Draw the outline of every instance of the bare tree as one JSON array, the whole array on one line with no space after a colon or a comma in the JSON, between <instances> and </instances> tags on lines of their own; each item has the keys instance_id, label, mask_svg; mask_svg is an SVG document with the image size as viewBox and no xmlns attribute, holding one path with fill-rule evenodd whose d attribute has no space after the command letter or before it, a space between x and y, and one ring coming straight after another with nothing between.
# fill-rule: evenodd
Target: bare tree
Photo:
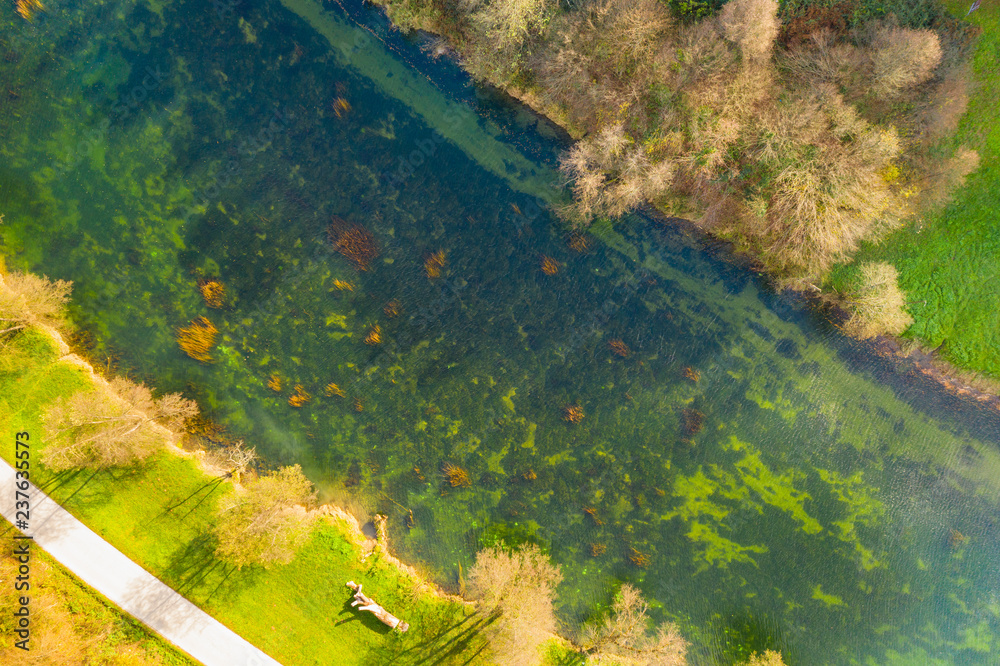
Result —
<instances>
[{"instance_id":1,"label":"bare tree","mask_svg":"<svg viewBox=\"0 0 1000 666\"><path fill-rule=\"evenodd\" d=\"M72 283L64 280L52 280L27 273L14 272L0 277L0 335L16 332L30 326L39 324L57 327L62 324Z\"/></svg>"},{"instance_id":2,"label":"bare tree","mask_svg":"<svg viewBox=\"0 0 1000 666\"><path fill-rule=\"evenodd\" d=\"M480 551L469 573L469 591L478 602L480 612L495 619L488 629L491 648L497 661L510 666L528 666L538 662L538 648L555 630L556 624L553 607L557 586L563 579L558 566L552 564L537 546L526 544L510 552L502 543L498 546Z\"/></svg>"},{"instance_id":3,"label":"bare tree","mask_svg":"<svg viewBox=\"0 0 1000 666\"><path fill-rule=\"evenodd\" d=\"M683 666L686 662L688 643L679 633L676 625L669 623L661 624L652 635L647 632L648 618L648 604L642 597L638 589L629 584L624 584L617 595L609 615L601 623L585 626L581 642L585 652L589 655L588 663L628 666L650 665L671 666Z\"/></svg>"},{"instance_id":4,"label":"bare tree","mask_svg":"<svg viewBox=\"0 0 1000 666\"><path fill-rule=\"evenodd\" d=\"M300 465L294 465L262 476L242 487L237 486L220 504L216 534L218 541L216 552L219 557L234 564L239 568L251 564L260 564L266 568L275 563L288 564L309 536L317 515L306 510L316 500L310 481L303 475Z\"/></svg>"},{"instance_id":5,"label":"bare tree","mask_svg":"<svg viewBox=\"0 0 1000 666\"><path fill-rule=\"evenodd\" d=\"M754 60L769 57L781 23L777 17L778 3L774 0L731 0L722 9L719 15L719 24L725 38L739 45L745 59Z\"/></svg>"},{"instance_id":6,"label":"bare tree","mask_svg":"<svg viewBox=\"0 0 1000 666\"><path fill-rule=\"evenodd\" d=\"M878 31L871 45L873 50L872 57L874 83L873 88L877 94L891 97L905 89L926 81L941 60L942 50L938 34L928 29L917 30L895 27L884 27Z\"/></svg>"},{"instance_id":7,"label":"bare tree","mask_svg":"<svg viewBox=\"0 0 1000 666\"><path fill-rule=\"evenodd\" d=\"M780 652L772 650L767 650L761 654L754 652L746 666L785 666Z\"/></svg>"},{"instance_id":8,"label":"bare tree","mask_svg":"<svg viewBox=\"0 0 1000 666\"><path fill-rule=\"evenodd\" d=\"M45 437L49 443L41 454L43 464L54 470L88 467L97 469L125 465L144 459L161 447L187 419L197 414L197 404L176 394L170 394L155 400L147 387L123 378L114 378L107 387L99 386L93 391L82 391L58 400L44 415Z\"/></svg>"}]
</instances>

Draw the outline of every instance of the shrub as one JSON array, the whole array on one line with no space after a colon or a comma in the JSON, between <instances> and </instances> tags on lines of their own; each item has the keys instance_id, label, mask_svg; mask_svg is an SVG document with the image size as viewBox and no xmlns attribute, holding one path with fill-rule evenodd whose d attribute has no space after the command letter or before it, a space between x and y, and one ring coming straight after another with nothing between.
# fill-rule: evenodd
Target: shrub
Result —
<instances>
[{"instance_id":1,"label":"shrub","mask_svg":"<svg viewBox=\"0 0 1000 666\"><path fill-rule=\"evenodd\" d=\"M83 467L99 469L127 465L144 459L153 453L179 429L187 419L197 414L197 404L176 394L169 394L157 400L146 386L116 377L105 387L99 387L93 391L81 391L68 398L60 398L44 415L45 437L49 443L42 453L42 463L56 471Z\"/></svg>"},{"instance_id":2,"label":"shrub","mask_svg":"<svg viewBox=\"0 0 1000 666\"><path fill-rule=\"evenodd\" d=\"M249 564L259 564L267 568L274 563L287 564L308 538L317 515L305 510L315 499L309 480L303 474L300 466L296 465L259 477L242 488L238 487L220 503L216 528L218 543L215 554L240 568Z\"/></svg>"},{"instance_id":3,"label":"shrub","mask_svg":"<svg viewBox=\"0 0 1000 666\"><path fill-rule=\"evenodd\" d=\"M777 0L732 0L722 8L718 19L721 30L726 39L739 45L746 61L769 57L781 23L777 19L778 6Z\"/></svg>"},{"instance_id":4,"label":"shrub","mask_svg":"<svg viewBox=\"0 0 1000 666\"><path fill-rule=\"evenodd\" d=\"M648 619L648 604L635 587L625 583L617 594L610 613L602 622L586 626L581 637L582 645L589 658L587 663L627 665L654 664L665 666L683 666L686 662L687 641L680 635L676 626L672 623L661 624L651 636L647 631Z\"/></svg>"},{"instance_id":5,"label":"shrub","mask_svg":"<svg viewBox=\"0 0 1000 666\"><path fill-rule=\"evenodd\" d=\"M861 265L858 286L847 300L853 314L843 327L847 334L860 339L867 339L883 333L897 335L902 333L914 320L905 310L905 295L899 288L897 282L897 271L894 266L884 263L867 262Z\"/></svg>"},{"instance_id":6,"label":"shrub","mask_svg":"<svg viewBox=\"0 0 1000 666\"><path fill-rule=\"evenodd\" d=\"M510 666L530 665L538 662L538 647L555 631L556 623L553 608L557 585L563 580L558 566L552 565L537 546L526 544L515 550L508 551L501 540L499 545L479 552L469 574L469 591L478 602L480 612L494 619L488 630L492 650L498 662Z\"/></svg>"},{"instance_id":7,"label":"shrub","mask_svg":"<svg viewBox=\"0 0 1000 666\"><path fill-rule=\"evenodd\" d=\"M938 36L930 30L924 29L918 30L894 27L884 27L878 30L871 45L872 51L872 62L873 90L877 95L891 97L910 87L926 81L941 60L942 50Z\"/></svg>"}]
</instances>

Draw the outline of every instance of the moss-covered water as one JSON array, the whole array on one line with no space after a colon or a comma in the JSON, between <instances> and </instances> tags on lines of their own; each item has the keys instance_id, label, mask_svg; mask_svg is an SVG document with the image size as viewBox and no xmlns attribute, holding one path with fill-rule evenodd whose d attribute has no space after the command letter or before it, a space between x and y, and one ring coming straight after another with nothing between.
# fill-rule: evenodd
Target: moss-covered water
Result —
<instances>
[{"instance_id":1,"label":"moss-covered water","mask_svg":"<svg viewBox=\"0 0 1000 666\"><path fill-rule=\"evenodd\" d=\"M552 168L561 141L548 124L465 81L452 64L435 61L367 10L288 2L55 2L29 25L5 5L2 16L0 234L8 264L75 281L74 315L98 356L115 355L122 367L166 390L185 390L231 433L255 443L275 463L301 462L328 497L389 515L391 539L403 558L425 565L441 583L457 588L477 549L498 539L538 541L564 568L561 615L574 623L606 604L617 581L633 581L696 642L696 663L735 663L751 649L780 646L791 663L996 663L1000 653L999 421L996 414L937 391L844 340L796 302L761 291L750 272L716 258L681 227L640 216L570 238L543 209L562 195ZM176 332L201 316L219 330L208 364L180 351ZM358 225L372 234L379 251L363 271L332 244ZM215 278L226 286L222 307L208 307L198 286Z\"/></svg>"}]
</instances>

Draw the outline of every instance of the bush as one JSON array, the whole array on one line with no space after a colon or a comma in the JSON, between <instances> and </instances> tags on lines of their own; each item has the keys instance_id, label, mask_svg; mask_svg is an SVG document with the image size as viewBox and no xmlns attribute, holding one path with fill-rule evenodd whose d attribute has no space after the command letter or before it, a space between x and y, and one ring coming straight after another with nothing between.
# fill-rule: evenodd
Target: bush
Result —
<instances>
[{"instance_id":1,"label":"bush","mask_svg":"<svg viewBox=\"0 0 1000 666\"><path fill-rule=\"evenodd\" d=\"M489 626L488 633L493 654L497 661L507 666L527 666L539 662L538 647L557 629L553 610L556 588L563 578L558 567L552 564L536 545L524 544L516 550L508 551L502 542L497 546L478 552L475 563L469 572L469 591L478 602L480 612L494 620Z\"/></svg>"},{"instance_id":2,"label":"bush","mask_svg":"<svg viewBox=\"0 0 1000 666\"><path fill-rule=\"evenodd\" d=\"M306 511L315 498L310 481L303 475L300 465L294 465L260 477L242 487L238 487L220 503L216 534L218 541L216 555L240 568L250 564L259 564L267 568L274 563L287 564L309 537L316 515Z\"/></svg>"},{"instance_id":3,"label":"bush","mask_svg":"<svg viewBox=\"0 0 1000 666\"><path fill-rule=\"evenodd\" d=\"M93 391L81 391L68 398L60 398L44 415L45 437L49 443L42 453L42 462L54 471L85 467L100 469L126 465L145 459L161 447L187 419L197 414L197 405L175 393L155 400L148 388L123 378L115 378L105 387L99 387Z\"/></svg>"},{"instance_id":4,"label":"bush","mask_svg":"<svg viewBox=\"0 0 1000 666\"><path fill-rule=\"evenodd\" d=\"M752 60L765 58L769 56L780 27L780 23L777 16L778 4L775 0L732 0L723 7L718 19L721 30L726 39L739 45L745 59Z\"/></svg>"},{"instance_id":5,"label":"bush","mask_svg":"<svg viewBox=\"0 0 1000 666\"><path fill-rule=\"evenodd\" d=\"M898 335L905 331L914 320L905 310L905 295L899 288L897 282L897 270L891 264L867 262L860 267L860 283L848 300L852 315L844 326L844 332L859 339L867 339L883 333Z\"/></svg>"},{"instance_id":6,"label":"bush","mask_svg":"<svg viewBox=\"0 0 1000 666\"><path fill-rule=\"evenodd\" d=\"M938 35L927 28L918 30L894 27L884 27L878 31L872 43L873 91L876 95L892 97L904 90L927 80L942 58L942 51Z\"/></svg>"},{"instance_id":7,"label":"bush","mask_svg":"<svg viewBox=\"0 0 1000 666\"><path fill-rule=\"evenodd\" d=\"M754 652L746 666L786 666L782 659L781 653L773 650L767 650L761 654Z\"/></svg>"}]
</instances>

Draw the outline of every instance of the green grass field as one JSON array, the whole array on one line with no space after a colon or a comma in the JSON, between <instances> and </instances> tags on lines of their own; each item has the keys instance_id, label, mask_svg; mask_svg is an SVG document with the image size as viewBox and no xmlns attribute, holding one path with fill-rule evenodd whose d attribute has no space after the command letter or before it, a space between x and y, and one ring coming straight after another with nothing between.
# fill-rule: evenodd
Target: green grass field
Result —
<instances>
[{"instance_id":1,"label":"green grass field","mask_svg":"<svg viewBox=\"0 0 1000 666\"><path fill-rule=\"evenodd\" d=\"M414 581L374 555L361 564L359 548L346 539L342 527L324 518L307 545L290 564L266 570L255 567L238 570L215 559L212 532L215 503L231 486L202 472L192 459L164 451L137 467L97 472L81 471L53 474L40 465L41 413L56 398L87 386L89 380L81 370L57 362L53 346L39 334L30 331L15 338L0 353L0 434L3 438L2 457L9 462L14 459L13 433L27 430L32 436L32 480L117 548L235 631L283 663L296 665L371 664L474 663L486 643L478 630L483 622L467 606L418 591ZM368 613L358 614L349 607L350 594L344 583L352 579L364 584L366 593L412 625L406 634L391 632Z\"/></svg>"},{"instance_id":2,"label":"green grass field","mask_svg":"<svg viewBox=\"0 0 1000 666\"><path fill-rule=\"evenodd\" d=\"M983 28L974 56L975 87L955 140L979 151L981 165L943 211L916 220L875 246L867 245L855 256L855 264L864 261L886 261L898 267L900 285L907 293L908 310L916 320L905 335L916 338L929 347L938 347L945 358L961 368L1000 377L1000 164L997 160L1000 155L1000 6L992 2L986 2L967 19ZM854 274L851 267L839 267L831 274L830 285L839 291L848 287ZM965 15L972 1L948 2L949 10L957 16Z\"/></svg>"}]
</instances>

